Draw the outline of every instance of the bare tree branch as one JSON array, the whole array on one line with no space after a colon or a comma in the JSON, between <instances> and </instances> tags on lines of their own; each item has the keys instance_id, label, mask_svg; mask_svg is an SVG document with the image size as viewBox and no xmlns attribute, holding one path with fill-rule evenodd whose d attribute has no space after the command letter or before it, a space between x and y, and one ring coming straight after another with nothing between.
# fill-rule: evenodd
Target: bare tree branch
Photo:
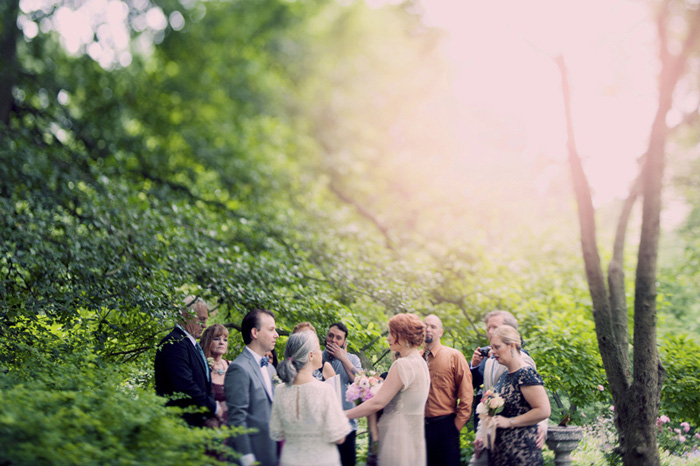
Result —
<instances>
[{"instance_id":1,"label":"bare tree branch","mask_svg":"<svg viewBox=\"0 0 700 466\"><path fill-rule=\"evenodd\" d=\"M619 219L613 247L613 256L608 267L608 278L609 298L614 338L620 348L627 348L629 344L628 316L625 287L624 262L624 248L628 223L634 205L641 191L641 179L639 175L633 183L629 194L623 206ZM621 351L619 355L623 358L622 365L625 370L625 379L630 380L630 363L627 351Z\"/></svg>"},{"instance_id":2,"label":"bare tree branch","mask_svg":"<svg viewBox=\"0 0 700 466\"><path fill-rule=\"evenodd\" d=\"M555 60L561 73L567 132L567 145L569 161L578 208L581 233L581 244L589 290L593 303L593 314L598 342L601 355L614 397L623 397L627 390L630 382L626 375L630 372L629 367L623 366L625 359L621 356L623 352L627 352L629 348L620 346L615 337L609 299L597 245L596 238L595 215L590 188L575 143L571 105L571 96L567 70L563 56L559 56Z\"/></svg>"},{"instance_id":3,"label":"bare tree branch","mask_svg":"<svg viewBox=\"0 0 700 466\"><path fill-rule=\"evenodd\" d=\"M366 208L342 192L336 187L334 183L330 183L329 188L340 200L354 207L360 214L371 222L380 232L384 238L386 247L391 251L395 251L395 248L389 234L389 229L374 215Z\"/></svg>"},{"instance_id":4,"label":"bare tree branch","mask_svg":"<svg viewBox=\"0 0 700 466\"><path fill-rule=\"evenodd\" d=\"M442 295L437 292L433 292L432 295L436 303L447 303L452 304L458 307L471 326L475 333L477 335L485 338L487 336L479 330L476 326L475 322L468 313L466 307L464 303L464 297L460 297L460 299L454 299L448 298Z\"/></svg>"}]
</instances>

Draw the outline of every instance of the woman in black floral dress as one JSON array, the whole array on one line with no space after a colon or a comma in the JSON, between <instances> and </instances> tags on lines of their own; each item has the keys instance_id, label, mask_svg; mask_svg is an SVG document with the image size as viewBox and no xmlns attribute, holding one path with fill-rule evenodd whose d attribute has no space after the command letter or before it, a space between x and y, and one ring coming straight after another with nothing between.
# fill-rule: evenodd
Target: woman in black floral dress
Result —
<instances>
[{"instance_id":1,"label":"woman in black floral dress","mask_svg":"<svg viewBox=\"0 0 700 466\"><path fill-rule=\"evenodd\" d=\"M541 449L536 447L537 423L549 417L551 410L549 400L544 388L542 379L535 369L526 365L520 356L521 338L517 330L505 324L495 330L491 340L491 347L496 359L508 369L495 385L494 390L504 399L504 408L494 419L497 428L494 447L489 453L489 466L541 465L543 462Z\"/></svg>"}]
</instances>

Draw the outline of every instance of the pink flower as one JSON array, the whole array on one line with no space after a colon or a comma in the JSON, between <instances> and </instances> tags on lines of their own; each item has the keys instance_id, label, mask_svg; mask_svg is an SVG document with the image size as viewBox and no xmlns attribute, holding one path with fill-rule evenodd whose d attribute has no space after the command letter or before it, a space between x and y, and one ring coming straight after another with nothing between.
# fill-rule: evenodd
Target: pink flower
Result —
<instances>
[{"instance_id":1,"label":"pink flower","mask_svg":"<svg viewBox=\"0 0 700 466\"><path fill-rule=\"evenodd\" d=\"M682 426L684 432L689 432L690 428L690 424L687 422L682 422L681 424L681 428Z\"/></svg>"},{"instance_id":2,"label":"pink flower","mask_svg":"<svg viewBox=\"0 0 700 466\"><path fill-rule=\"evenodd\" d=\"M681 432L679 428L676 428L675 427L674 432L680 435Z\"/></svg>"},{"instance_id":3,"label":"pink flower","mask_svg":"<svg viewBox=\"0 0 700 466\"><path fill-rule=\"evenodd\" d=\"M679 440L682 444L683 443L686 441L686 437L682 435L679 435Z\"/></svg>"},{"instance_id":4,"label":"pink flower","mask_svg":"<svg viewBox=\"0 0 700 466\"><path fill-rule=\"evenodd\" d=\"M664 415L663 415L659 417L657 421L658 423L663 424L670 422L670 418Z\"/></svg>"},{"instance_id":5,"label":"pink flower","mask_svg":"<svg viewBox=\"0 0 700 466\"><path fill-rule=\"evenodd\" d=\"M699 439L700 439L700 432L696 432L694 436Z\"/></svg>"},{"instance_id":6,"label":"pink flower","mask_svg":"<svg viewBox=\"0 0 700 466\"><path fill-rule=\"evenodd\" d=\"M610 411L613 411L614 413L614 405L612 406L610 406Z\"/></svg>"},{"instance_id":7,"label":"pink flower","mask_svg":"<svg viewBox=\"0 0 700 466\"><path fill-rule=\"evenodd\" d=\"M349 401L354 401L361 397L361 392L359 387L355 384L350 384L352 385L349 385L346 391L346 400Z\"/></svg>"},{"instance_id":8,"label":"pink flower","mask_svg":"<svg viewBox=\"0 0 700 466\"><path fill-rule=\"evenodd\" d=\"M604 391L604 387L602 385L598 385L597 387L599 391Z\"/></svg>"}]
</instances>

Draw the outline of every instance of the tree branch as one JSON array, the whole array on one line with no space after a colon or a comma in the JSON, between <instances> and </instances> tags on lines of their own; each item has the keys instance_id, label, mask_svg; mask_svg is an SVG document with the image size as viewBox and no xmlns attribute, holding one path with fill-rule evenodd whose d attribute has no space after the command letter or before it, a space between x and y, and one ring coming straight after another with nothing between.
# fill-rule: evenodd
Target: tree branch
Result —
<instances>
[{"instance_id":1,"label":"tree branch","mask_svg":"<svg viewBox=\"0 0 700 466\"><path fill-rule=\"evenodd\" d=\"M567 70L563 56L558 56L555 60L561 73L567 133L567 141L568 157L578 208L581 233L581 244L589 290L593 303L593 314L596 330L598 345L614 398L623 397L629 385L629 381L626 375L629 371L629 367L623 367L623 361L622 352L627 353L628 347L623 347L616 341L612 323L613 321L596 239L595 215L590 188L575 143L571 105L571 96Z\"/></svg>"},{"instance_id":2,"label":"tree branch","mask_svg":"<svg viewBox=\"0 0 700 466\"><path fill-rule=\"evenodd\" d=\"M625 286L624 261L624 250L627 228L632 209L641 191L641 174L634 181L629 194L624 203L619 219L613 247L613 256L608 267L608 281L610 310L612 318L613 334L617 345L621 348L627 348L629 344L629 338L628 317ZM621 351L622 363L625 373L625 379L630 380L630 363L627 351Z\"/></svg>"},{"instance_id":3,"label":"tree branch","mask_svg":"<svg viewBox=\"0 0 700 466\"><path fill-rule=\"evenodd\" d=\"M389 229L378 220L368 209L361 205L353 199L346 195L337 188L334 183L329 183L329 189L342 201L353 206L360 214L371 222L380 232L384 238L386 247L391 251L395 251L395 248L389 234Z\"/></svg>"},{"instance_id":4,"label":"tree branch","mask_svg":"<svg viewBox=\"0 0 700 466\"><path fill-rule=\"evenodd\" d=\"M434 291L432 294L433 297L436 301L436 303L447 303L452 304L458 307L471 326L476 335L486 338L486 335L481 332L476 326L470 315L468 313L465 305L464 304L464 296L459 299L460 300L448 298Z\"/></svg>"}]
</instances>

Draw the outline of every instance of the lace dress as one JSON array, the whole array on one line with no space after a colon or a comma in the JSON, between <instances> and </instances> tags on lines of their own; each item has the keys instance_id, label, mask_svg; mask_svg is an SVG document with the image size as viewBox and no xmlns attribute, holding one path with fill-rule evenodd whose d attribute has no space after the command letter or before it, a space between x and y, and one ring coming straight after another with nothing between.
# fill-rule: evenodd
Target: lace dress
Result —
<instances>
[{"instance_id":1,"label":"lace dress","mask_svg":"<svg viewBox=\"0 0 700 466\"><path fill-rule=\"evenodd\" d=\"M340 399L331 385L318 381L298 385L290 385L282 384L276 387L270 422L270 437L276 441L285 440L280 460L280 466L308 465L323 466L340 466L340 456L335 441L344 437L351 432L350 423L343 410Z\"/></svg>"},{"instance_id":2,"label":"lace dress","mask_svg":"<svg viewBox=\"0 0 700 466\"><path fill-rule=\"evenodd\" d=\"M489 466L532 466L544 464L541 450L536 447L537 425L524 427L518 427L510 429L497 428L494 449L489 452ZM496 383L494 388L503 398L505 402L503 411L499 414L506 417L514 417L528 412L531 407L524 397L519 387L523 385L543 385L543 380L533 367L524 367L512 373L505 373Z\"/></svg>"},{"instance_id":3,"label":"lace dress","mask_svg":"<svg viewBox=\"0 0 700 466\"><path fill-rule=\"evenodd\" d=\"M426 450L424 432L424 412L429 390L430 378L427 365L423 358L417 354L395 360L389 372L396 370L404 386L385 407L378 424L379 443L378 462L380 466L410 466L426 464Z\"/></svg>"}]
</instances>

